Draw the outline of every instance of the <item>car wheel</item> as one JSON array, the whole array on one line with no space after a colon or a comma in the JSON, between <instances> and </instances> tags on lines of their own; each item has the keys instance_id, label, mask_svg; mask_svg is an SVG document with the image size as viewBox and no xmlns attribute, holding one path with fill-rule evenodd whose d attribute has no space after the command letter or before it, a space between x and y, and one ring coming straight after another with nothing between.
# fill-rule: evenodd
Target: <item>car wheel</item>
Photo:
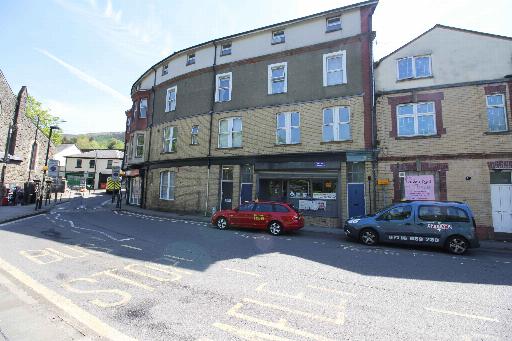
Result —
<instances>
[{"instance_id":1,"label":"car wheel","mask_svg":"<svg viewBox=\"0 0 512 341\"><path fill-rule=\"evenodd\" d=\"M228 228L228 223L226 218L222 217L221 217L217 219L216 224L217 228L223 230Z\"/></svg>"},{"instance_id":2,"label":"car wheel","mask_svg":"<svg viewBox=\"0 0 512 341\"><path fill-rule=\"evenodd\" d=\"M269 224L268 229L269 233L275 236L280 235L282 232L282 226L279 222L275 221L273 221Z\"/></svg>"},{"instance_id":3,"label":"car wheel","mask_svg":"<svg viewBox=\"0 0 512 341\"><path fill-rule=\"evenodd\" d=\"M378 236L376 232L374 230L370 229L364 229L360 234L360 242L366 245L370 245L368 246L374 245L378 243Z\"/></svg>"},{"instance_id":4,"label":"car wheel","mask_svg":"<svg viewBox=\"0 0 512 341\"><path fill-rule=\"evenodd\" d=\"M449 252L453 254L461 255L461 254L465 253L468 248L469 243L468 242L464 237L458 236L453 236L449 237L446 243L446 247Z\"/></svg>"}]
</instances>

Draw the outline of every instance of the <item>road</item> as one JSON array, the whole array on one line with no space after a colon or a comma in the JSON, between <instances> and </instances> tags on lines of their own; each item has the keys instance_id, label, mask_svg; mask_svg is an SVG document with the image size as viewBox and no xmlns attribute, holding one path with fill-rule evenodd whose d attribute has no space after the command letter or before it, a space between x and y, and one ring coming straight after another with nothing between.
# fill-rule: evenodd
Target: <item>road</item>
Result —
<instances>
[{"instance_id":1,"label":"road","mask_svg":"<svg viewBox=\"0 0 512 341\"><path fill-rule=\"evenodd\" d=\"M83 334L96 338L152 340L489 340L512 340L512 253L472 250L462 257L449 255L439 250L384 246L368 247L328 234L301 232L273 237L264 232L241 230L220 231L202 222L169 219L112 211L105 195L87 199L79 198L59 206L50 213L0 226L0 272L28 290L33 298L58 311Z\"/></svg>"}]
</instances>

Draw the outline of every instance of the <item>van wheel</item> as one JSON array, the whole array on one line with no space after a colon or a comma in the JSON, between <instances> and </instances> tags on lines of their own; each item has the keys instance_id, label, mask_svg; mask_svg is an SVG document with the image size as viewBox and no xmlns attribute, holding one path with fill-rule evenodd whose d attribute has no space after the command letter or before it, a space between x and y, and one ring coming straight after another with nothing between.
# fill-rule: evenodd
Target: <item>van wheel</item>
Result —
<instances>
[{"instance_id":1,"label":"van wheel","mask_svg":"<svg viewBox=\"0 0 512 341\"><path fill-rule=\"evenodd\" d=\"M219 217L216 222L216 224L217 228L222 230L227 229L228 225L227 219L223 217Z\"/></svg>"},{"instance_id":2,"label":"van wheel","mask_svg":"<svg viewBox=\"0 0 512 341\"><path fill-rule=\"evenodd\" d=\"M280 235L282 232L282 227L280 223L276 221L271 221L268 227L268 229L269 233L275 236Z\"/></svg>"},{"instance_id":3,"label":"van wheel","mask_svg":"<svg viewBox=\"0 0 512 341\"><path fill-rule=\"evenodd\" d=\"M469 243L468 242L464 237L458 236L453 236L449 237L446 243L446 247L449 252L453 254L461 255L467 251Z\"/></svg>"},{"instance_id":4,"label":"van wheel","mask_svg":"<svg viewBox=\"0 0 512 341\"><path fill-rule=\"evenodd\" d=\"M372 229L365 229L361 231L360 236L360 242L366 245L372 246L378 243L378 236L376 232Z\"/></svg>"}]
</instances>

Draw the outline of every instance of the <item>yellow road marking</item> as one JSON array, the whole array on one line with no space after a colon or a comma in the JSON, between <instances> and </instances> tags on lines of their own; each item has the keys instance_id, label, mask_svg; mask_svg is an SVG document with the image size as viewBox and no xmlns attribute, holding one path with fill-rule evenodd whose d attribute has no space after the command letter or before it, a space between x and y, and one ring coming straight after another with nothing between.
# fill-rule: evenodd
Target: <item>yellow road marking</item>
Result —
<instances>
[{"instance_id":1,"label":"yellow road marking","mask_svg":"<svg viewBox=\"0 0 512 341\"><path fill-rule=\"evenodd\" d=\"M229 325L223 323L215 322L213 326L224 331L235 335L243 339L252 341L255 340L260 340L260 339L264 340L277 341L294 341L291 339L277 336L250 330L239 328Z\"/></svg>"},{"instance_id":2,"label":"yellow road marking","mask_svg":"<svg viewBox=\"0 0 512 341\"><path fill-rule=\"evenodd\" d=\"M24 250L19 252L21 255L27 258L37 264L41 265L48 264L61 261L64 259L60 256L43 249L44 250ZM44 261L37 258L44 258L42 257L46 257L50 258L46 261Z\"/></svg>"},{"instance_id":3,"label":"yellow road marking","mask_svg":"<svg viewBox=\"0 0 512 341\"><path fill-rule=\"evenodd\" d=\"M117 269L110 269L93 274L89 277L96 277L101 275L105 275L113 278L125 283L144 289L148 291L152 291L155 289L151 287L141 283L139 283L128 278L121 276L112 272L117 271Z\"/></svg>"},{"instance_id":4,"label":"yellow road marking","mask_svg":"<svg viewBox=\"0 0 512 341\"><path fill-rule=\"evenodd\" d=\"M444 310L433 308L424 307L426 308L424 309L431 311L445 314L458 316L487 321L498 322L500 322L496 319L492 318L478 315L474 315Z\"/></svg>"},{"instance_id":5,"label":"yellow road marking","mask_svg":"<svg viewBox=\"0 0 512 341\"><path fill-rule=\"evenodd\" d=\"M0 268L47 300L96 333L101 336L116 341L137 340L122 333L108 325L93 315L84 310L75 304L70 300L58 294L52 290L44 286L4 260L0 258Z\"/></svg>"},{"instance_id":6,"label":"yellow road marking","mask_svg":"<svg viewBox=\"0 0 512 341\"><path fill-rule=\"evenodd\" d=\"M90 278L77 278L68 281L62 284L62 287L71 292L83 294L101 293L105 293L116 294L122 297L122 299L116 302L111 303L103 301L99 299L95 299L88 301L91 303L98 306L103 308L112 307L123 305L129 302L132 296L128 293L124 291L117 289L83 290L74 288L69 284L81 281L91 283L97 283L98 281L94 279Z\"/></svg>"},{"instance_id":7,"label":"yellow road marking","mask_svg":"<svg viewBox=\"0 0 512 341\"><path fill-rule=\"evenodd\" d=\"M256 273L244 271L230 268L224 268L225 270L239 273L252 276L258 277L262 277L262 275Z\"/></svg>"},{"instance_id":8,"label":"yellow road marking","mask_svg":"<svg viewBox=\"0 0 512 341\"><path fill-rule=\"evenodd\" d=\"M180 280L182 277L182 275L175 272L176 271L171 271L161 268L162 267L153 266L149 264L131 264L124 267L125 270L132 272L141 276L147 277L161 282L176 281ZM175 277L173 278L167 278L161 277L139 270L134 269L134 267L140 266L144 267L172 275Z\"/></svg>"},{"instance_id":9,"label":"yellow road marking","mask_svg":"<svg viewBox=\"0 0 512 341\"><path fill-rule=\"evenodd\" d=\"M355 297L356 295L356 294L348 292L341 291L333 289L320 287L311 285L307 285L308 288L329 292L341 295L346 295Z\"/></svg>"},{"instance_id":10,"label":"yellow road marking","mask_svg":"<svg viewBox=\"0 0 512 341\"><path fill-rule=\"evenodd\" d=\"M300 292L296 295L292 295L285 293L264 289L267 285L269 283L263 283L255 289L257 292L261 292L276 296L284 297L286 298L295 299L314 304L321 306L328 307L342 308L344 307L343 302L339 304L335 304L327 303L322 302L306 298L304 292Z\"/></svg>"}]
</instances>

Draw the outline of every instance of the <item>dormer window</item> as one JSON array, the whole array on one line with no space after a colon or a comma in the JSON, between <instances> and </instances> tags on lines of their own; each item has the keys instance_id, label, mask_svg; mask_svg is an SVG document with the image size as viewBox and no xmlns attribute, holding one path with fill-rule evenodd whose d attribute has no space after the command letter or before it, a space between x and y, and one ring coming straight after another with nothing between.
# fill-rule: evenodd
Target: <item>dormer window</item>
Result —
<instances>
[{"instance_id":1,"label":"dormer window","mask_svg":"<svg viewBox=\"0 0 512 341\"><path fill-rule=\"evenodd\" d=\"M221 49L220 56L232 55L231 54L232 43L230 42L231 43L226 43L221 45Z\"/></svg>"},{"instance_id":2,"label":"dormer window","mask_svg":"<svg viewBox=\"0 0 512 341\"><path fill-rule=\"evenodd\" d=\"M341 18L340 16L336 16L336 17L327 18L326 21L326 32L331 32L341 30Z\"/></svg>"},{"instance_id":3,"label":"dormer window","mask_svg":"<svg viewBox=\"0 0 512 341\"><path fill-rule=\"evenodd\" d=\"M162 71L162 76L167 75L168 73L168 67L169 65L167 64L163 66Z\"/></svg>"},{"instance_id":4,"label":"dormer window","mask_svg":"<svg viewBox=\"0 0 512 341\"><path fill-rule=\"evenodd\" d=\"M195 63L195 53L191 53L193 54L188 54L187 56L187 60L186 65L196 64Z\"/></svg>"},{"instance_id":5,"label":"dormer window","mask_svg":"<svg viewBox=\"0 0 512 341\"><path fill-rule=\"evenodd\" d=\"M272 44L277 44L284 43L285 41L285 35L284 30L280 30L278 31L273 31L272 34Z\"/></svg>"},{"instance_id":6,"label":"dormer window","mask_svg":"<svg viewBox=\"0 0 512 341\"><path fill-rule=\"evenodd\" d=\"M397 80L411 79L428 77L432 77L431 62L431 58L430 54L425 56L406 57L397 60Z\"/></svg>"}]
</instances>

